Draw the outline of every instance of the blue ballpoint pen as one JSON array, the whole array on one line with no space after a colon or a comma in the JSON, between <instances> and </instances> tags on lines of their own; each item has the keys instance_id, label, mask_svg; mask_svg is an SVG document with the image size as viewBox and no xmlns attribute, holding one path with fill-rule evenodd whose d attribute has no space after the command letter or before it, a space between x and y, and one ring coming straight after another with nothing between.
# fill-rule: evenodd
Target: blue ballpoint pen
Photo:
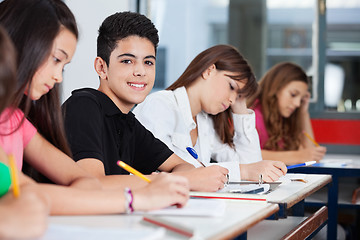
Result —
<instances>
[{"instance_id":1,"label":"blue ballpoint pen","mask_svg":"<svg viewBox=\"0 0 360 240\"><path fill-rule=\"evenodd\" d=\"M304 163L288 166L287 165L287 169L291 169L299 167L312 165L316 163L316 161L309 161Z\"/></svg>"},{"instance_id":2,"label":"blue ballpoint pen","mask_svg":"<svg viewBox=\"0 0 360 240\"><path fill-rule=\"evenodd\" d=\"M203 167L207 167L198 159L198 155L195 150L196 149L194 149L190 147L186 147L186 149L194 159L198 161Z\"/></svg>"},{"instance_id":3,"label":"blue ballpoint pen","mask_svg":"<svg viewBox=\"0 0 360 240\"><path fill-rule=\"evenodd\" d=\"M207 167L198 159L198 155L196 151L191 147L186 147L186 149L194 159L200 163L203 167ZM229 184L229 174L226 174L227 180L228 181L224 184L227 185Z\"/></svg>"}]
</instances>

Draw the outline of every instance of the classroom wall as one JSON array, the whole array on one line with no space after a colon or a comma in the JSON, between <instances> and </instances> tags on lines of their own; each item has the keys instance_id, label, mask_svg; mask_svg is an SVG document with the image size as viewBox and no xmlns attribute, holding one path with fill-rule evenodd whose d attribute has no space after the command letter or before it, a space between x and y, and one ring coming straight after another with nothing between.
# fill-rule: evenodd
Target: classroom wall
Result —
<instances>
[{"instance_id":1,"label":"classroom wall","mask_svg":"<svg viewBox=\"0 0 360 240\"><path fill-rule=\"evenodd\" d=\"M108 16L116 12L128 10L134 8L130 3L130 1L120 0L107 0L103 1L95 0L65 0L65 2L73 12L77 21L79 30L79 40L75 54L70 64L65 67L64 76L64 80L62 84L63 93L62 97L62 101L66 100L71 94L73 90L84 87L88 87L97 88L99 83L98 78L93 66L94 60L96 56L96 42L98 29L104 19Z\"/></svg>"},{"instance_id":2,"label":"classroom wall","mask_svg":"<svg viewBox=\"0 0 360 240\"><path fill-rule=\"evenodd\" d=\"M360 120L356 119L325 119L313 118L311 120L315 138L316 138L316 141L323 145L327 146L329 153L354 154L360 154Z\"/></svg>"}]
</instances>

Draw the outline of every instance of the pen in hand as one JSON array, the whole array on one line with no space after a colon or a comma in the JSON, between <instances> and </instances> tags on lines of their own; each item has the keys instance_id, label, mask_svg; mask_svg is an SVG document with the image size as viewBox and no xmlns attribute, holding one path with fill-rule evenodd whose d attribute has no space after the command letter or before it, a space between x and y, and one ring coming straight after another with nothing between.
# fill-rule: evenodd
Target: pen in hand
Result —
<instances>
[{"instance_id":1,"label":"pen in hand","mask_svg":"<svg viewBox=\"0 0 360 240\"><path fill-rule=\"evenodd\" d=\"M316 163L316 161L309 161L307 162L306 162L298 164L287 166L287 169L291 169L304 166L308 166L312 165Z\"/></svg>"},{"instance_id":2,"label":"pen in hand","mask_svg":"<svg viewBox=\"0 0 360 240\"><path fill-rule=\"evenodd\" d=\"M186 149L193 158L197 161L204 167L207 167L198 159L198 155L195 150L196 149L190 148L192 147L187 147Z\"/></svg>"}]
</instances>

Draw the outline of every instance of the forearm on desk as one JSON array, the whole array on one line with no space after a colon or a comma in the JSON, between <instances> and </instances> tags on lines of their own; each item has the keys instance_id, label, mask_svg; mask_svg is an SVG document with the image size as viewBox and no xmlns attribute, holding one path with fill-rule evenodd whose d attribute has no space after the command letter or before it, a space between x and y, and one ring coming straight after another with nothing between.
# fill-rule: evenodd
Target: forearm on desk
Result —
<instances>
[{"instance_id":1,"label":"forearm on desk","mask_svg":"<svg viewBox=\"0 0 360 240\"><path fill-rule=\"evenodd\" d=\"M78 215L101 214L107 214L125 212L124 195L123 191L115 191L93 190L76 189L69 187L60 186L56 185L42 184L38 184L37 189L40 191L46 192L51 204L50 215Z\"/></svg>"},{"instance_id":2,"label":"forearm on desk","mask_svg":"<svg viewBox=\"0 0 360 240\"><path fill-rule=\"evenodd\" d=\"M146 186L148 183L140 178L134 175L105 175L107 176L98 177L104 189L114 190L119 189L121 190L127 187L134 189L140 188ZM150 175L146 175L146 177L151 179L153 177Z\"/></svg>"},{"instance_id":3,"label":"forearm on desk","mask_svg":"<svg viewBox=\"0 0 360 240\"><path fill-rule=\"evenodd\" d=\"M302 159L299 151L275 151L265 150L261 150L263 160L270 160L281 161L285 163L286 165L290 165L298 163L302 161Z\"/></svg>"}]
</instances>

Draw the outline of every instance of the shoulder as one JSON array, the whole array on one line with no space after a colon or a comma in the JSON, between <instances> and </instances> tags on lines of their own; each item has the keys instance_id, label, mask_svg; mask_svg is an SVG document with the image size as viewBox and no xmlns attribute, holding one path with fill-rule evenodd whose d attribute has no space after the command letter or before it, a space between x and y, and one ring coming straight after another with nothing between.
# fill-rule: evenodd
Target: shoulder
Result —
<instances>
[{"instance_id":1,"label":"shoulder","mask_svg":"<svg viewBox=\"0 0 360 240\"><path fill-rule=\"evenodd\" d=\"M74 120L74 118L88 119L89 118L93 119L96 118L100 118L103 114L103 105L99 97L99 93L103 94L95 89L86 88L84 89L80 89L73 91L71 96L66 100L62 106L63 115L66 122L67 121Z\"/></svg>"},{"instance_id":2,"label":"shoulder","mask_svg":"<svg viewBox=\"0 0 360 240\"><path fill-rule=\"evenodd\" d=\"M98 105L102 105L100 103L100 94L103 94L97 90L89 88L84 88L82 89L78 89L73 91L71 96L65 101L64 105L73 105L75 104L80 105L84 102L92 102Z\"/></svg>"},{"instance_id":3,"label":"shoulder","mask_svg":"<svg viewBox=\"0 0 360 240\"><path fill-rule=\"evenodd\" d=\"M10 108L6 108L1 115L0 120L1 123L6 122L10 124L10 125L14 125L16 126L22 122L23 120L27 121L26 117L24 120L24 113L18 108L14 108L8 107Z\"/></svg>"},{"instance_id":4,"label":"shoulder","mask_svg":"<svg viewBox=\"0 0 360 240\"><path fill-rule=\"evenodd\" d=\"M101 110L103 105L104 105L103 101L101 99L101 92L97 90L89 88L84 88L82 89L74 90L69 98L64 102L62 106L63 112L76 111L80 111L80 112L98 109Z\"/></svg>"},{"instance_id":5,"label":"shoulder","mask_svg":"<svg viewBox=\"0 0 360 240\"><path fill-rule=\"evenodd\" d=\"M136 106L133 111L136 116L140 115L142 111L149 111L165 109L172 108L176 103L175 97L173 91L167 90L162 90L148 95L144 101Z\"/></svg>"},{"instance_id":6,"label":"shoulder","mask_svg":"<svg viewBox=\"0 0 360 240\"><path fill-rule=\"evenodd\" d=\"M174 101L175 97L174 92L170 90L163 90L156 92L152 93L146 97L144 103L149 102L170 102Z\"/></svg>"}]
</instances>

